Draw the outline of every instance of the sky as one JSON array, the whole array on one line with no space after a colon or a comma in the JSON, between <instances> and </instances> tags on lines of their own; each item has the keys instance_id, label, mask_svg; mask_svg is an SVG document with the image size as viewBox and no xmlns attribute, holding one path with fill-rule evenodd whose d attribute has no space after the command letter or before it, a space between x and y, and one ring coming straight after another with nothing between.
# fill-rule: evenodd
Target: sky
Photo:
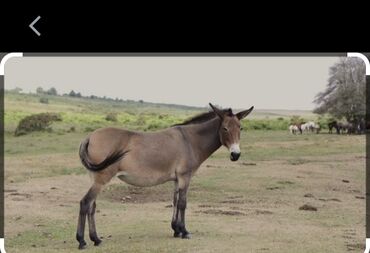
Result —
<instances>
[{"instance_id":1,"label":"sky","mask_svg":"<svg viewBox=\"0 0 370 253\"><path fill-rule=\"evenodd\" d=\"M336 57L213 57L139 57L34 57L12 58L5 63L5 89L11 89L17 87L22 88L24 92L34 92L39 85L45 89L55 87L59 93L69 93L72 89L84 95L93 95L152 102L179 104L194 106L207 106L209 102L225 107L240 108L248 108L253 105L258 109L312 110L315 106L312 102L316 94L325 89L329 75L329 67L340 59Z\"/></svg>"}]
</instances>

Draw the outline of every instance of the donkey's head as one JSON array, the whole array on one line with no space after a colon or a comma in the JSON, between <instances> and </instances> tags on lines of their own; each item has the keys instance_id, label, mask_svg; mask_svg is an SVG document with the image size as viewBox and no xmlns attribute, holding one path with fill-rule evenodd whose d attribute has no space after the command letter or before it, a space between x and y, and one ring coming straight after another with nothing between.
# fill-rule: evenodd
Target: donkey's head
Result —
<instances>
[{"instance_id":1,"label":"donkey's head","mask_svg":"<svg viewBox=\"0 0 370 253\"><path fill-rule=\"evenodd\" d=\"M214 106L210 103L211 107L215 113L221 120L221 124L219 130L219 136L221 144L228 148L230 152L230 157L231 161L237 161L239 158L241 153L240 148L240 132L242 129L240 121L244 118L253 110L254 106L247 110L242 111L234 115L231 109L225 110L221 110Z\"/></svg>"}]
</instances>

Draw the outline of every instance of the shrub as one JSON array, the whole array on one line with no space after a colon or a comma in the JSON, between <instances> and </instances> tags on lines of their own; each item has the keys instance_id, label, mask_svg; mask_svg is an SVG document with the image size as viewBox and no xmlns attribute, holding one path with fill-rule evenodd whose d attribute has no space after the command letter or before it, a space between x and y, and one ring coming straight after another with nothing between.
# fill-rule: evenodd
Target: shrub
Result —
<instances>
[{"instance_id":1,"label":"shrub","mask_svg":"<svg viewBox=\"0 0 370 253\"><path fill-rule=\"evenodd\" d=\"M71 126L69 130L66 132L75 132L76 130L74 126Z\"/></svg>"},{"instance_id":2,"label":"shrub","mask_svg":"<svg viewBox=\"0 0 370 253\"><path fill-rule=\"evenodd\" d=\"M117 115L114 113L108 113L105 118L106 122L107 121L117 122Z\"/></svg>"},{"instance_id":3,"label":"shrub","mask_svg":"<svg viewBox=\"0 0 370 253\"><path fill-rule=\"evenodd\" d=\"M22 119L19 123L15 131L15 136L18 136L26 134L30 132L37 131L42 131L46 130L51 131L51 128L48 128L52 122L57 121L61 121L62 119L60 115L55 113L39 113L41 114L36 114L28 116Z\"/></svg>"},{"instance_id":4,"label":"shrub","mask_svg":"<svg viewBox=\"0 0 370 253\"><path fill-rule=\"evenodd\" d=\"M42 97L39 99L39 102L44 104L48 104L49 102L48 98Z\"/></svg>"},{"instance_id":5,"label":"shrub","mask_svg":"<svg viewBox=\"0 0 370 253\"><path fill-rule=\"evenodd\" d=\"M145 116L144 116L141 114L140 114L137 119L135 123L136 123L137 126L143 126L147 123L146 122Z\"/></svg>"},{"instance_id":6,"label":"shrub","mask_svg":"<svg viewBox=\"0 0 370 253\"><path fill-rule=\"evenodd\" d=\"M328 123L333 121L335 120L339 121L338 120L332 117L328 116L319 116L317 119L317 123L320 125L321 129L327 129L328 127Z\"/></svg>"},{"instance_id":7,"label":"shrub","mask_svg":"<svg viewBox=\"0 0 370 253\"><path fill-rule=\"evenodd\" d=\"M149 130L156 130L161 128L162 126L160 123L156 122L152 122L144 129Z\"/></svg>"},{"instance_id":8,"label":"shrub","mask_svg":"<svg viewBox=\"0 0 370 253\"><path fill-rule=\"evenodd\" d=\"M96 130L98 128L91 127L87 126L89 127L85 127L84 131L87 132L92 132Z\"/></svg>"},{"instance_id":9,"label":"shrub","mask_svg":"<svg viewBox=\"0 0 370 253\"><path fill-rule=\"evenodd\" d=\"M295 115L293 116L292 116L290 120L290 124L300 124L304 122L305 122L305 120L299 116Z\"/></svg>"}]
</instances>

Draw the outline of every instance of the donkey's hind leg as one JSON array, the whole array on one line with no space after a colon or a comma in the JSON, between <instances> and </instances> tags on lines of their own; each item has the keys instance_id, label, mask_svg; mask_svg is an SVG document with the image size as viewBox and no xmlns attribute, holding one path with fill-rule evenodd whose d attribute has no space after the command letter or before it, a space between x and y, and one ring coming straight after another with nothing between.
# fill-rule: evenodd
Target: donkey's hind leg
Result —
<instances>
[{"instance_id":1,"label":"donkey's hind leg","mask_svg":"<svg viewBox=\"0 0 370 253\"><path fill-rule=\"evenodd\" d=\"M88 212L88 216L89 230L89 236L91 240L92 241L93 241L95 246L97 246L102 242L100 238L98 236L96 231L95 220L95 219L96 201L94 201L91 207Z\"/></svg>"},{"instance_id":2,"label":"donkey's hind leg","mask_svg":"<svg viewBox=\"0 0 370 253\"><path fill-rule=\"evenodd\" d=\"M97 183L94 183L91 187L87 193L82 199L80 202L80 209L77 229L76 238L79 243L79 249L83 249L86 247L86 243L84 239L84 232L85 228L86 216L87 214L89 217L89 228L93 228L95 231L95 222L90 222L94 220L95 205L95 200L98 194L101 190L102 189L102 185ZM93 236L94 239L98 239L98 244L100 244L100 239L97 238L96 231L92 234L90 229L90 235L94 235ZM97 243L97 241L95 241L95 246Z\"/></svg>"}]
</instances>

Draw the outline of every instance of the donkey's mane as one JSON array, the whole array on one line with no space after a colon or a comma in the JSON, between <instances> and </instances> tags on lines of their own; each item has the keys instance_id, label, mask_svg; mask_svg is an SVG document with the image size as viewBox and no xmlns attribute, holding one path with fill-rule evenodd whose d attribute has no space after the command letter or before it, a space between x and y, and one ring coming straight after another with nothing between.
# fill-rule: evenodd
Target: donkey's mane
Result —
<instances>
[{"instance_id":1,"label":"donkey's mane","mask_svg":"<svg viewBox=\"0 0 370 253\"><path fill-rule=\"evenodd\" d=\"M214 111L210 111L208 112L202 113L191 118L181 123L173 125L171 126L179 126L193 124L199 124L213 119L216 117L216 113ZM225 115L232 116L234 115L231 109L231 108L227 109L223 109L221 110Z\"/></svg>"}]
</instances>

